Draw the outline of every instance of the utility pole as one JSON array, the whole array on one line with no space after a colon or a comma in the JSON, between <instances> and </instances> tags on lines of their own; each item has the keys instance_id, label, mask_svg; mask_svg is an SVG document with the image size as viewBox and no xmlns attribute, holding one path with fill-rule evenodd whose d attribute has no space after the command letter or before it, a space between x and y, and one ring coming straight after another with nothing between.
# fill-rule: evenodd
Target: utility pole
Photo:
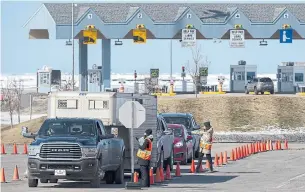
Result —
<instances>
[{"instance_id":1,"label":"utility pole","mask_svg":"<svg viewBox=\"0 0 305 192\"><path fill-rule=\"evenodd\" d=\"M74 73L75 73L74 70L75 72L74 56L74 3L72 3L72 16L71 14L72 20L71 27L72 29L71 34L72 32L71 36L73 37L71 37L72 43L72 89L74 92L75 88Z\"/></svg>"},{"instance_id":2,"label":"utility pole","mask_svg":"<svg viewBox=\"0 0 305 192\"><path fill-rule=\"evenodd\" d=\"M172 39L170 39L170 80L172 80L172 66L173 68L172 63Z\"/></svg>"}]
</instances>

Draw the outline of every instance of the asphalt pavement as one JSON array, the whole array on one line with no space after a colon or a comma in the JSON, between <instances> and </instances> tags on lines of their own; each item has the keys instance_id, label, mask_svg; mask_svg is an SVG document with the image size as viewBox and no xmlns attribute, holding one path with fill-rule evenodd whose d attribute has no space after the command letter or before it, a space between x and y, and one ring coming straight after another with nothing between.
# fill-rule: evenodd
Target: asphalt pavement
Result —
<instances>
[{"instance_id":1,"label":"asphalt pavement","mask_svg":"<svg viewBox=\"0 0 305 192\"><path fill-rule=\"evenodd\" d=\"M256 192L301 191L305 191L305 166L303 166L305 159L305 144L289 143L289 150L273 151L264 152L253 155L240 160L235 161L219 167L215 167L216 172L212 173L201 173L197 174L189 173L190 165L185 166L181 166L182 176L163 183L159 185L155 185L148 189L142 189L146 191L171 192L206 191L213 192L228 191L241 192L250 191ZM91 189L89 184L85 182L79 182L61 181L57 184L39 184L37 188L29 188L27 185L27 179L23 177L26 167L27 156L21 154L15 155L11 155L12 150L12 146L6 146L7 155L1 155L1 168L5 168L5 175L7 183L1 183L1 190L4 192L19 192L23 190L30 191L39 191L43 192L47 190L59 192L64 191L71 191L75 192L82 191L98 191L102 190L113 191L125 191L124 185L118 185L114 184L110 185L102 184L100 189ZM231 143L217 143L213 145L213 156L218 153L227 151L229 156L231 150L245 144ZM12 181L14 168L17 164L19 171L20 181ZM18 146L18 152L22 154L23 146ZM126 181L131 180L127 175Z\"/></svg>"}]
</instances>

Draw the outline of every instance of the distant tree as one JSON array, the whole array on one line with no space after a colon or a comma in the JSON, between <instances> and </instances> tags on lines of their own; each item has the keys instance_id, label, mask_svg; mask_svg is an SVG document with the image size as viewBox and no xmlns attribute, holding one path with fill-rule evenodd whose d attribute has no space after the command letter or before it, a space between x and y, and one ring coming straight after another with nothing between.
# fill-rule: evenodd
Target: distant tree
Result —
<instances>
[{"instance_id":1,"label":"distant tree","mask_svg":"<svg viewBox=\"0 0 305 192\"><path fill-rule=\"evenodd\" d=\"M13 79L11 83L12 85L13 90L15 93L15 105L18 118L18 122L20 125L21 121L20 119L21 111L21 102L22 94L24 90L24 87L23 80L19 80Z\"/></svg>"},{"instance_id":2,"label":"distant tree","mask_svg":"<svg viewBox=\"0 0 305 192\"><path fill-rule=\"evenodd\" d=\"M186 69L187 73L191 76L195 89L195 95L197 99L197 87L201 85L200 79L199 70L201 67L208 67L208 66L210 63L207 58L207 56L203 56L203 54L201 51L201 47L197 47L196 45L196 47L191 49L192 53L192 58L193 62L191 63L188 61L186 65Z\"/></svg>"},{"instance_id":3,"label":"distant tree","mask_svg":"<svg viewBox=\"0 0 305 192\"><path fill-rule=\"evenodd\" d=\"M155 86L151 78L145 78L144 83L145 88L146 92L146 93L150 94L154 92L155 88Z\"/></svg>"},{"instance_id":4,"label":"distant tree","mask_svg":"<svg viewBox=\"0 0 305 192\"><path fill-rule=\"evenodd\" d=\"M16 93L14 85L14 80L8 79L6 82L6 86L4 87L2 87L2 92L4 99L4 104L5 106L8 110L10 116L10 120L11 128L13 127L13 116L14 112L16 109L16 102L17 98L16 97Z\"/></svg>"},{"instance_id":5,"label":"distant tree","mask_svg":"<svg viewBox=\"0 0 305 192\"><path fill-rule=\"evenodd\" d=\"M65 91L72 91L73 89L73 84L74 84L75 92L77 89L77 87L75 86L76 84L76 82L75 79L73 83L72 78L72 77L69 76L66 80L63 80L63 84L62 82L60 90Z\"/></svg>"}]
</instances>

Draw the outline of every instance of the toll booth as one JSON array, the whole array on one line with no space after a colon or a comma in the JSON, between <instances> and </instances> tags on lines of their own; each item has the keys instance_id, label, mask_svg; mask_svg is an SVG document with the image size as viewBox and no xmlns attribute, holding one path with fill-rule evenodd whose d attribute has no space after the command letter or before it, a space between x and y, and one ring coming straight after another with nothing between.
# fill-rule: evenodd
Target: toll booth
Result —
<instances>
[{"instance_id":1,"label":"toll booth","mask_svg":"<svg viewBox=\"0 0 305 192\"><path fill-rule=\"evenodd\" d=\"M247 81L252 80L257 77L257 66L255 65L246 65L246 61L240 61L239 60L238 65L230 65L230 92L240 93L245 91L245 85L249 82Z\"/></svg>"},{"instance_id":2,"label":"toll booth","mask_svg":"<svg viewBox=\"0 0 305 192\"><path fill-rule=\"evenodd\" d=\"M47 93L51 92L52 88L52 87L56 86L58 89L61 85L61 71L59 70L53 70L52 68L45 66L43 66L41 70L40 68L37 72L37 87L38 93Z\"/></svg>"},{"instance_id":3,"label":"toll booth","mask_svg":"<svg viewBox=\"0 0 305 192\"><path fill-rule=\"evenodd\" d=\"M102 92L103 88L102 90L102 67L94 64L92 67L92 69L88 69L88 92Z\"/></svg>"},{"instance_id":4,"label":"toll booth","mask_svg":"<svg viewBox=\"0 0 305 192\"><path fill-rule=\"evenodd\" d=\"M299 85L300 85L304 84L305 64L305 62L283 62L278 66L277 73L277 82L278 92L283 93L294 93L299 92Z\"/></svg>"}]
</instances>

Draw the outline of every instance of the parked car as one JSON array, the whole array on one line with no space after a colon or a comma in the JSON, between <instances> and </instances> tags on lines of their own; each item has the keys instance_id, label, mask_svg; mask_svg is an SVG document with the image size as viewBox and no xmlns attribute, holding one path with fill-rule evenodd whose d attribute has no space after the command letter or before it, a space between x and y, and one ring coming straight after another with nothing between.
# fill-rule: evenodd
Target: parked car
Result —
<instances>
[{"instance_id":1,"label":"parked car","mask_svg":"<svg viewBox=\"0 0 305 192\"><path fill-rule=\"evenodd\" d=\"M195 134L191 134L191 131L200 129L200 126L196 123L195 119L191 113L160 113L160 114L165 120L167 124L183 124L186 128L189 134L193 136L195 144L194 145L194 149L195 157L198 157L199 153L199 149L200 135Z\"/></svg>"},{"instance_id":2,"label":"parked car","mask_svg":"<svg viewBox=\"0 0 305 192\"><path fill-rule=\"evenodd\" d=\"M27 138L33 138L34 140L29 146L28 163L28 187L37 187L39 178L41 183L57 183L59 179L63 179L79 181L79 180L90 181L92 187L96 188L100 187L100 180L105 179L107 184L115 183L120 184L124 182L124 158L125 148L124 141L119 138L114 138L114 135L106 134L102 121L97 119L83 118L48 118L43 123L37 133L28 133L27 129L23 129L22 135Z\"/></svg>"},{"instance_id":3,"label":"parked car","mask_svg":"<svg viewBox=\"0 0 305 192\"><path fill-rule=\"evenodd\" d=\"M271 78L267 77L262 77L258 78L255 78L247 83L245 87L245 93L248 94L250 93L248 92L254 92L257 96L258 94L259 93L264 94L264 92L270 92L270 94L274 94L274 84Z\"/></svg>"},{"instance_id":4,"label":"parked car","mask_svg":"<svg viewBox=\"0 0 305 192\"><path fill-rule=\"evenodd\" d=\"M158 123L157 130L157 139L158 159L158 165L164 168L168 167L166 166L168 165L170 166L170 170L173 170L174 164L174 136L172 130L169 129L166 122L162 116L158 115L157 118L157 125Z\"/></svg>"},{"instance_id":5,"label":"parked car","mask_svg":"<svg viewBox=\"0 0 305 192\"><path fill-rule=\"evenodd\" d=\"M174 138L174 161L177 162L181 162L182 165L185 165L192 160L194 156L194 152L193 150L194 146L193 137L187 133L187 130L185 126L181 124L168 124L168 128L172 130L173 130Z\"/></svg>"}]
</instances>

